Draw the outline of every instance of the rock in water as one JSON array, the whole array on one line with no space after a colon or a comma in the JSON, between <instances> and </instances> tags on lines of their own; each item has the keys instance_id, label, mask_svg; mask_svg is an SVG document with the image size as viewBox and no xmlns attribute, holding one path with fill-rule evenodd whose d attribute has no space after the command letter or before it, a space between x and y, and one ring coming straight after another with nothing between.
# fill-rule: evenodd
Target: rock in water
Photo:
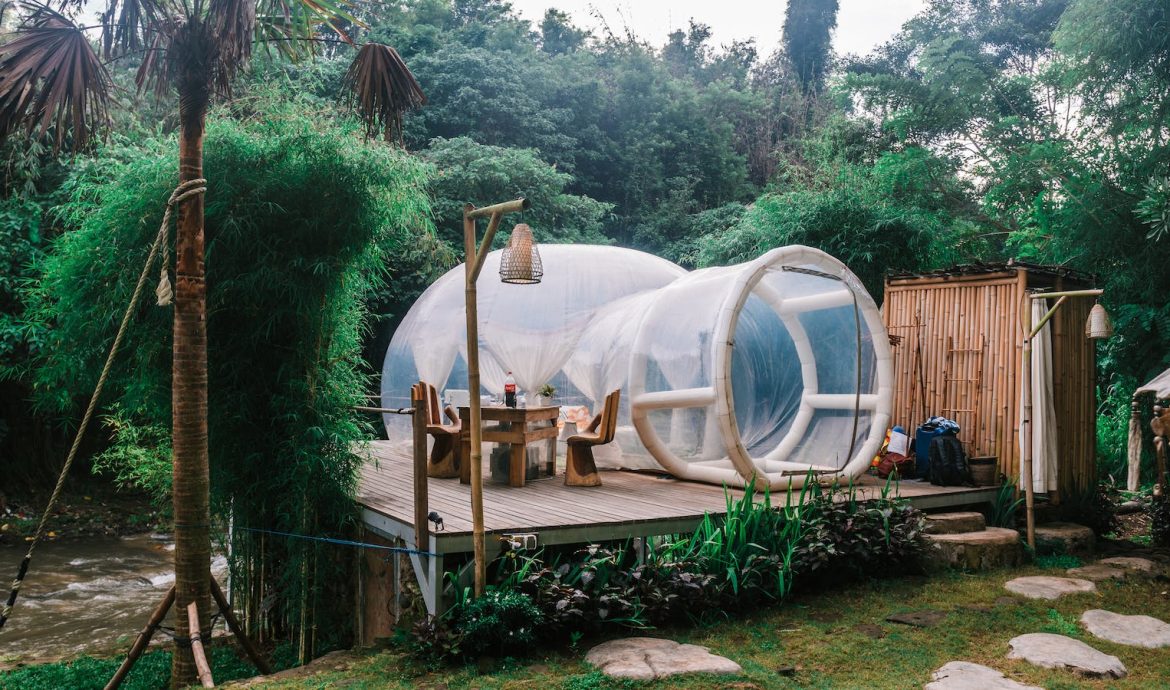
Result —
<instances>
[{"instance_id":1,"label":"rock in water","mask_svg":"<svg viewBox=\"0 0 1170 690\"><path fill-rule=\"evenodd\" d=\"M1105 654L1080 641L1065 636L1047 633L1030 633L1013 638L1009 643L1011 650L1007 657L1023 659L1035 665L1047 668L1068 669L1085 678L1124 678L1127 674L1127 669L1117 657Z\"/></svg>"},{"instance_id":2,"label":"rock in water","mask_svg":"<svg viewBox=\"0 0 1170 690\"><path fill-rule=\"evenodd\" d=\"M1043 576L1026 576L1013 579L1005 583L1005 589L1013 593L1032 599L1040 599L1053 600L1069 594L1096 592L1096 587L1094 583L1083 579Z\"/></svg>"},{"instance_id":3,"label":"rock in water","mask_svg":"<svg viewBox=\"0 0 1170 690\"><path fill-rule=\"evenodd\" d=\"M698 645L682 644L666 639L642 637L634 637L609 641L595 647L586 654L585 661L597 667L607 676L637 680L651 680L682 674L695 673L718 674L741 674L743 669L738 664L724 657L711 654L707 648Z\"/></svg>"},{"instance_id":4,"label":"rock in water","mask_svg":"<svg viewBox=\"0 0 1170 690\"><path fill-rule=\"evenodd\" d=\"M1170 646L1170 624L1155 618L1143 615L1125 615L1099 609L1085 611L1080 620L1087 630L1095 636L1115 643L1147 648L1157 648Z\"/></svg>"},{"instance_id":5,"label":"rock in water","mask_svg":"<svg viewBox=\"0 0 1170 690\"><path fill-rule=\"evenodd\" d=\"M1001 672L989 667L965 661L950 661L932 674L932 681L924 686L924 690L1042 690L1034 686L1024 685L1005 677Z\"/></svg>"}]
</instances>

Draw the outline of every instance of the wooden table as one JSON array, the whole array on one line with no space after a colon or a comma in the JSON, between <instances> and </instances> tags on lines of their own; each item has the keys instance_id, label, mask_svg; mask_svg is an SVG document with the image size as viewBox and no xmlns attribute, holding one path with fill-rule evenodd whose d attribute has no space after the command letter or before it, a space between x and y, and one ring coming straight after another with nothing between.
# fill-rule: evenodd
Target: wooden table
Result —
<instances>
[{"instance_id":1,"label":"wooden table","mask_svg":"<svg viewBox=\"0 0 1170 690\"><path fill-rule=\"evenodd\" d=\"M527 459L527 448L530 443L541 441L549 441L551 456L555 468L555 443L559 430L556 423L560 412L560 406L514 408L494 406L481 406L481 417L483 422L482 441L510 444L509 473L509 486L523 487L526 481ZM471 427L469 407L459 407L459 414L462 424L461 442L462 446L462 460L460 470L460 481L465 484L470 483L470 433Z\"/></svg>"}]
</instances>

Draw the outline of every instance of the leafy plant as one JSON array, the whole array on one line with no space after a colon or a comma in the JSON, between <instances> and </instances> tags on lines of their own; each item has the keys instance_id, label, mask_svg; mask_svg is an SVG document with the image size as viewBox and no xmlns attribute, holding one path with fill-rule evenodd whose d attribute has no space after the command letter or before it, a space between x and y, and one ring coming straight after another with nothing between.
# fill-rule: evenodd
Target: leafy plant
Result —
<instances>
[{"instance_id":1,"label":"leafy plant","mask_svg":"<svg viewBox=\"0 0 1170 690\"><path fill-rule=\"evenodd\" d=\"M1104 483L1096 483L1086 490L1066 492L1062 499L1061 514L1064 519L1090 527L1098 537L1114 532L1119 525L1116 513L1116 507Z\"/></svg>"},{"instance_id":2,"label":"leafy plant","mask_svg":"<svg viewBox=\"0 0 1170 690\"><path fill-rule=\"evenodd\" d=\"M539 395L544 397L551 398L556 394L557 390L555 387L548 383L547 383L539 388L538 393Z\"/></svg>"},{"instance_id":3,"label":"leafy plant","mask_svg":"<svg viewBox=\"0 0 1170 690\"><path fill-rule=\"evenodd\" d=\"M1017 511L1025 502L1025 498L1021 496L1017 497L1017 486L1015 480L1011 479L1001 484L990 507L988 515L988 522L991 526L1012 529L1017 528Z\"/></svg>"}]
</instances>

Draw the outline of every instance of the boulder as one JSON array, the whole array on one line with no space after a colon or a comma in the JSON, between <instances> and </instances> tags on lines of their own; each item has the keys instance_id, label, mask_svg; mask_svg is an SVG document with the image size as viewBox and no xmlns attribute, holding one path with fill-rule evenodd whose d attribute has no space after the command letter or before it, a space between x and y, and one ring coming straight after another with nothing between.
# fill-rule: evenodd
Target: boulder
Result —
<instances>
[{"instance_id":1,"label":"boulder","mask_svg":"<svg viewBox=\"0 0 1170 690\"><path fill-rule=\"evenodd\" d=\"M926 515L924 534L955 534L967 532L979 532L986 529L986 522L983 514L976 512L950 512Z\"/></svg>"},{"instance_id":2,"label":"boulder","mask_svg":"<svg viewBox=\"0 0 1170 690\"><path fill-rule=\"evenodd\" d=\"M1065 522L1052 522L1035 526L1036 553L1057 554L1091 555L1095 550L1095 536L1092 530L1086 526Z\"/></svg>"},{"instance_id":3,"label":"boulder","mask_svg":"<svg viewBox=\"0 0 1170 690\"><path fill-rule=\"evenodd\" d=\"M706 647L688 644L682 644L666 639L643 637L633 637L608 641L591 649L585 656L585 661L597 667L608 677L647 681L676 675L696 673L713 674L742 674L740 665L724 657L712 654Z\"/></svg>"},{"instance_id":4,"label":"boulder","mask_svg":"<svg viewBox=\"0 0 1170 690\"><path fill-rule=\"evenodd\" d=\"M1028 633L1009 640L1010 651L1007 658L1022 659L1040 667L1059 669L1066 669L1086 678L1124 678L1128 671L1117 657L1105 654L1078 640L1061 635L1046 633Z\"/></svg>"},{"instance_id":5,"label":"boulder","mask_svg":"<svg viewBox=\"0 0 1170 690\"><path fill-rule=\"evenodd\" d=\"M1054 600L1068 594L1091 593L1096 591L1096 586L1092 581L1081 579L1046 576L1026 576L1013 579L1005 583L1005 589L1015 594L1032 599L1039 599Z\"/></svg>"},{"instance_id":6,"label":"boulder","mask_svg":"<svg viewBox=\"0 0 1170 690\"><path fill-rule=\"evenodd\" d=\"M931 547L927 551L927 560L938 566L958 568L968 570L985 570L1019 565L1023 560L1024 551L1021 545L1018 533L1013 530L993 527L982 531L951 534L932 534L924 535Z\"/></svg>"},{"instance_id":7,"label":"boulder","mask_svg":"<svg viewBox=\"0 0 1170 690\"><path fill-rule=\"evenodd\" d=\"M1147 615L1125 615L1099 609L1093 609L1082 613L1081 621L1087 630L1095 636L1115 643L1138 647L1155 648L1170 646L1170 624Z\"/></svg>"},{"instance_id":8,"label":"boulder","mask_svg":"<svg viewBox=\"0 0 1170 690\"><path fill-rule=\"evenodd\" d=\"M1034 686L1024 685L1005 677L1003 673L989 667L965 661L951 661L936 670L932 675L932 681L924 686L924 690L1042 690Z\"/></svg>"}]
</instances>

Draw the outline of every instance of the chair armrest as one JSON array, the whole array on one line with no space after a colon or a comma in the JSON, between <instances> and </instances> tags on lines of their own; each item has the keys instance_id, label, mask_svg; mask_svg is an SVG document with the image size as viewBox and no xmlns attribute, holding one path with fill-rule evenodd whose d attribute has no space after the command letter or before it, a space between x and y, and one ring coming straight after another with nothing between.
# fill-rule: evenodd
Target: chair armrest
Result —
<instances>
[{"instance_id":1,"label":"chair armrest","mask_svg":"<svg viewBox=\"0 0 1170 690\"><path fill-rule=\"evenodd\" d=\"M595 432L599 426L602 420L602 414L597 414L586 429L589 432Z\"/></svg>"},{"instance_id":2,"label":"chair armrest","mask_svg":"<svg viewBox=\"0 0 1170 690\"><path fill-rule=\"evenodd\" d=\"M458 424L460 423L460 419L454 407L450 405L447 405L444 410L446 416L450 419L452 423Z\"/></svg>"}]
</instances>

